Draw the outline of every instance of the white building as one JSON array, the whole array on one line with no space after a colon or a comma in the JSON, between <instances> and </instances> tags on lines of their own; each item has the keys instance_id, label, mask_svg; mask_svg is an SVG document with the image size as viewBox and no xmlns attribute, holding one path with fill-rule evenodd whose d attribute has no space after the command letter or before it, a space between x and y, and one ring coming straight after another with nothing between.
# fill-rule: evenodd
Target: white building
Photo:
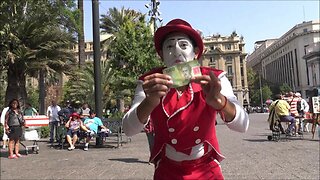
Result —
<instances>
[{"instance_id":1,"label":"white building","mask_svg":"<svg viewBox=\"0 0 320 180\"><path fill-rule=\"evenodd\" d=\"M247 57L247 66L252 68L256 72L263 75L261 76L268 81L281 85L285 83L289 85L294 91L301 92L303 97L309 96L309 91L320 86L315 83L311 83L310 78L307 74L307 62L305 58L308 58L307 53L307 49L315 44L320 42L320 25L319 20L300 23L296 25L278 39L274 39L256 42L257 47L254 52ZM315 64L312 62L319 62L319 58L312 58L308 63ZM314 68L315 74L319 74L319 68ZM315 52L319 52L319 49L314 48Z\"/></svg>"},{"instance_id":2,"label":"white building","mask_svg":"<svg viewBox=\"0 0 320 180\"><path fill-rule=\"evenodd\" d=\"M305 56L302 57L306 60L307 68L307 76L309 84L309 90L307 90L307 97L309 94L315 96L320 96L320 42L318 42L307 47L306 51L307 51Z\"/></svg>"}]
</instances>

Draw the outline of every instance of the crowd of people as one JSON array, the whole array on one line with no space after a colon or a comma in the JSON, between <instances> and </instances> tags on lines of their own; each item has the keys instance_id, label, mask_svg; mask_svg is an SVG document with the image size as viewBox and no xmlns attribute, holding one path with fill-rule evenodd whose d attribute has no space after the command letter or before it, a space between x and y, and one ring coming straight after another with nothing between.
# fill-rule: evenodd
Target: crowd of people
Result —
<instances>
[{"instance_id":1,"label":"crowd of people","mask_svg":"<svg viewBox=\"0 0 320 180\"><path fill-rule=\"evenodd\" d=\"M308 101L302 98L300 93L299 92L293 93L295 92L288 92L284 94L278 94L275 96L276 100L271 103L269 107L270 111L274 109L277 116L279 117L281 122L286 122L290 123L288 128L286 131L282 129L282 133L285 133L290 136L294 136L303 134L303 132L309 132L310 130L309 125L309 121L305 120L308 119L313 118L308 114L312 113L312 102L310 98L309 101Z\"/></svg>"},{"instance_id":2,"label":"crowd of people","mask_svg":"<svg viewBox=\"0 0 320 180\"><path fill-rule=\"evenodd\" d=\"M75 149L75 144L78 140L78 137L81 131L85 132L86 137L85 140L85 146L83 150L88 151L90 139L98 134L98 129L103 132L109 133L109 129L103 125L102 120L98 117L96 117L96 112L89 107L88 103L83 103L81 107L78 108L74 107L70 101L66 101L65 107L61 108L54 100L51 104L47 110L47 116L49 117L50 137L50 143L53 143L55 141L59 141L57 138L57 128L63 124L64 124L67 129L67 141L70 146L67 150L71 150ZM77 101L76 104L80 104Z\"/></svg>"},{"instance_id":3,"label":"crowd of people","mask_svg":"<svg viewBox=\"0 0 320 180\"><path fill-rule=\"evenodd\" d=\"M85 132L85 145L84 150L88 152L89 144L90 140L98 134L98 130L108 133L109 129L103 125L102 120L98 117L96 117L95 111L89 107L88 103L84 103L81 107L77 108L73 107L70 101L66 101L65 107L61 108L55 100L51 100L51 105L47 109L46 114L49 119L49 126L50 132L49 139L49 143L53 143L54 141L58 141L57 128L62 125L67 129L66 139L69 144L68 150L72 150L75 149L75 144L78 140L78 138L80 131ZM20 109L20 102L16 99L12 99L9 103L8 107L4 108L1 113L1 123L4 127L2 148L6 150L8 145L9 159L15 159L21 157L21 154L19 154L19 145L23 132L23 128L28 128L25 123L24 116L34 116L39 115L38 111L29 102L25 103L24 109Z\"/></svg>"}]
</instances>

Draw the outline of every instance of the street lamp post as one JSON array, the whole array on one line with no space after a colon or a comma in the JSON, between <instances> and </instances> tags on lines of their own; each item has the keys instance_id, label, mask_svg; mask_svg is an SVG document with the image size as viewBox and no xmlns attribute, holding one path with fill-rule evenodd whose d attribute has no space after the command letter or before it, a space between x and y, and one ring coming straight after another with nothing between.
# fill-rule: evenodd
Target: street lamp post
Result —
<instances>
[{"instance_id":1,"label":"street lamp post","mask_svg":"<svg viewBox=\"0 0 320 180\"><path fill-rule=\"evenodd\" d=\"M93 41L94 61L94 75L95 95L95 108L97 116L98 117L102 118L102 99L101 80L101 74L100 61L101 57L100 48L100 33L99 14L99 1L97 0L92 0L92 10L93 16L92 14L93 20Z\"/></svg>"},{"instance_id":2,"label":"street lamp post","mask_svg":"<svg viewBox=\"0 0 320 180\"><path fill-rule=\"evenodd\" d=\"M145 4L145 7L149 9L151 6L151 8L148 13L149 17L150 15L151 17L150 21L152 21L153 27L153 31L154 33L157 27L156 22L158 19L161 23L163 19L160 16L161 12L160 14L159 8L160 2L157 0L151 0L151 3L147 4Z\"/></svg>"},{"instance_id":3,"label":"street lamp post","mask_svg":"<svg viewBox=\"0 0 320 180\"><path fill-rule=\"evenodd\" d=\"M261 79L261 75L259 72L259 82L260 94L261 108L262 113L263 111L263 99L262 89L261 85L262 87Z\"/></svg>"}]
</instances>

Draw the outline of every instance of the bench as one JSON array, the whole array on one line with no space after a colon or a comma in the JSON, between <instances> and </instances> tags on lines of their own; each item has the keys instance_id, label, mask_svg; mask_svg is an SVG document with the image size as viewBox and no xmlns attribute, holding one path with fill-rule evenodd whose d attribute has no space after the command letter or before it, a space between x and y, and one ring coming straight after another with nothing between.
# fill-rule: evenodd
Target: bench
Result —
<instances>
[{"instance_id":1,"label":"bench","mask_svg":"<svg viewBox=\"0 0 320 180\"><path fill-rule=\"evenodd\" d=\"M109 133L105 140L106 141L114 142L118 145L115 147L119 148L124 143L132 142L130 141L132 140L123 133L122 124L122 119L116 118L117 119L111 118L106 118L102 120L103 124L109 129L110 129L111 133Z\"/></svg>"},{"instance_id":2,"label":"bench","mask_svg":"<svg viewBox=\"0 0 320 180\"><path fill-rule=\"evenodd\" d=\"M99 126L98 132L95 137L95 145L96 147L105 145L103 144L106 143L114 143L116 144L116 148L119 148L124 143L131 142L131 139L128 137L124 135L122 128L122 119L118 119L104 118L102 121L103 125L108 128L111 132L112 133L103 132L99 130L101 130ZM78 135L79 141L86 138L87 137L87 133L81 130ZM62 141L62 149L63 147L64 141L63 143Z\"/></svg>"}]
</instances>

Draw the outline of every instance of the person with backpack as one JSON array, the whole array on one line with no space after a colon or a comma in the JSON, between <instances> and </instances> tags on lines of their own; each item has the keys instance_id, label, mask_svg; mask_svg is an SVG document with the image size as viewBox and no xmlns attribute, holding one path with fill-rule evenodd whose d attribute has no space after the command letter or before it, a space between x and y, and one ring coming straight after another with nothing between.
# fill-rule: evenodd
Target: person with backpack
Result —
<instances>
[{"instance_id":1,"label":"person with backpack","mask_svg":"<svg viewBox=\"0 0 320 180\"><path fill-rule=\"evenodd\" d=\"M269 108L271 113L271 110L272 112L274 108L275 112L280 119L281 122L290 122L289 128L287 129L285 133L289 135L292 135L295 124L295 122L296 122L294 117L290 115L290 105L286 102L288 101L284 100L283 95L279 94L277 94L276 97L277 100L276 100L271 104Z\"/></svg>"},{"instance_id":2,"label":"person with backpack","mask_svg":"<svg viewBox=\"0 0 320 180\"><path fill-rule=\"evenodd\" d=\"M4 126L5 130L8 135L9 139L9 144L8 148L9 154L8 158L11 159L16 159L23 156L19 153L19 151L20 139L22 135L22 126L26 127L25 120L24 122L22 111L21 113L19 102L17 99L12 99L9 103L9 110L6 112Z\"/></svg>"},{"instance_id":3,"label":"person with backpack","mask_svg":"<svg viewBox=\"0 0 320 180\"><path fill-rule=\"evenodd\" d=\"M297 105L297 109L300 119L299 117L300 123L300 129L302 130L306 129L307 130L309 129L307 128L309 123L304 124L304 122L303 121L306 113L309 112L309 105L306 100L302 98L300 93L298 91L296 94L295 92L295 96L298 98Z\"/></svg>"}]
</instances>

